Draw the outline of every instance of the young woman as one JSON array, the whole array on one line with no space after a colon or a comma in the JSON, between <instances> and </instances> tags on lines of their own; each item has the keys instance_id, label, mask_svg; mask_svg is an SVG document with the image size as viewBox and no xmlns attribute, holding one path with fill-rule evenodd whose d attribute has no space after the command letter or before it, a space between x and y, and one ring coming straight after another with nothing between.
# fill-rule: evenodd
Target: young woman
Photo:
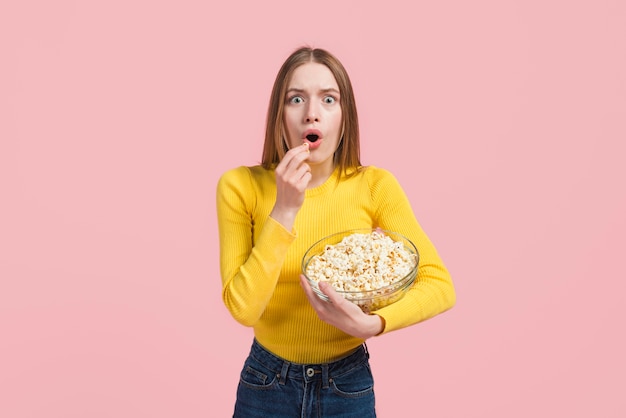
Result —
<instances>
[{"instance_id":1,"label":"young woman","mask_svg":"<svg viewBox=\"0 0 626 418\"><path fill-rule=\"evenodd\" d=\"M455 304L455 292L449 273L431 242L418 223L405 193L394 176L389 171L373 166L362 166L360 160L359 127L354 95L348 74L338 59L325 50L303 47L293 52L279 69L270 98L263 154L261 165L234 168L224 173L217 185L217 210L220 244L220 265L223 284L223 301L234 319L255 331L252 346L241 373L233 417L375 417L373 382L365 341L370 338L421 322L449 309ZM302 257L311 244L326 236L343 230L378 227L405 235L416 245L420 258L417 279L406 295L396 303L367 314L354 304L342 298L330 287L320 282L320 290L330 298L330 304L314 294L301 272Z\"/></svg>"}]
</instances>

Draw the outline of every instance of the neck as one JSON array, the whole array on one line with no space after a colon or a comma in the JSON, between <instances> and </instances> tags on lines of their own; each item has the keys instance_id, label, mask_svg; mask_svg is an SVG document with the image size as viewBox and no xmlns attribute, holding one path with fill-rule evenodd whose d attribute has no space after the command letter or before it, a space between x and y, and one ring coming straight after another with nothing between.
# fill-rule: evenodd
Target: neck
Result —
<instances>
[{"instance_id":1,"label":"neck","mask_svg":"<svg viewBox=\"0 0 626 418\"><path fill-rule=\"evenodd\" d=\"M328 180L334 172L335 168L334 164L329 164L327 165L312 165L311 170L312 178L307 187L307 189L311 189L317 187L321 185Z\"/></svg>"}]
</instances>

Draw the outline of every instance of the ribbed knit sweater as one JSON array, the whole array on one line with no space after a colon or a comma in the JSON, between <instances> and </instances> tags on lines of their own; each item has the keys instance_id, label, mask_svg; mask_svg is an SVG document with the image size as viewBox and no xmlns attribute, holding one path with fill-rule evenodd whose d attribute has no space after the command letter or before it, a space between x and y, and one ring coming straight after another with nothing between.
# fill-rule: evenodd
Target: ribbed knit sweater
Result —
<instances>
[{"instance_id":1,"label":"ribbed knit sweater","mask_svg":"<svg viewBox=\"0 0 626 418\"><path fill-rule=\"evenodd\" d=\"M456 297L450 275L432 243L417 221L407 196L397 180L389 171L372 166L365 167L350 176L342 176L340 182L338 169L323 185L306 190L304 203L297 215L293 229L289 231L269 216L276 201L276 186L274 172L258 166L246 167L242 166L225 172L218 181L216 199L220 246L220 268L223 286L223 301L234 319L245 326L253 327L255 336L261 345L282 358L295 363L322 363L342 357L364 342L321 321L309 303L299 281L302 257L310 246L323 237L343 230L378 227L400 233L413 241L419 251L419 264L417 278L413 286L402 299L373 313L384 318L385 327L382 334L426 320L452 307Z\"/></svg>"}]
</instances>

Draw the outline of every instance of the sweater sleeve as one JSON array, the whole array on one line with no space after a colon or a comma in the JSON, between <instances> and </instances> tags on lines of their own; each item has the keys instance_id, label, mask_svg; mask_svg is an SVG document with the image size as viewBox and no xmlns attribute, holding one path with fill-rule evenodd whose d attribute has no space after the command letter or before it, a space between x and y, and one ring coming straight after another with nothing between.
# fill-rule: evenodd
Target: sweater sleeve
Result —
<instances>
[{"instance_id":1,"label":"sweater sleeve","mask_svg":"<svg viewBox=\"0 0 626 418\"><path fill-rule=\"evenodd\" d=\"M374 312L383 318L385 323L383 334L418 323L433 317L453 307L456 302L456 295L451 276L439 255L435 247L418 222L408 199L403 189L394 176L386 170L376 169L377 175L373 177L370 187L372 192L373 203L376 208L376 221L381 228L401 233L413 241L419 253L419 264L417 276L414 284L404 297L393 304Z\"/></svg>"},{"instance_id":2,"label":"sweater sleeve","mask_svg":"<svg viewBox=\"0 0 626 418\"><path fill-rule=\"evenodd\" d=\"M279 223L268 216L255 239L254 228L260 227L252 220L256 196L250 172L245 166L225 172L217 183L216 198L220 248L220 268L223 288L222 297L227 308L235 320L246 326L253 326L259 320L272 296L282 268L287 250L296 237Z\"/></svg>"}]
</instances>

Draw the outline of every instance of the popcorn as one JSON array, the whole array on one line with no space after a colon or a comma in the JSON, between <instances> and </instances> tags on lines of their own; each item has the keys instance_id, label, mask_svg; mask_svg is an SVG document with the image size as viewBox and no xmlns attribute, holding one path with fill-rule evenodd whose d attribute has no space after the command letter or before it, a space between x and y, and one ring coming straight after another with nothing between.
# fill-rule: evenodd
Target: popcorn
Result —
<instances>
[{"instance_id":1,"label":"popcorn","mask_svg":"<svg viewBox=\"0 0 626 418\"><path fill-rule=\"evenodd\" d=\"M364 310L371 311L379 305L383 306L391 302L374 304L370 301L359 301L358 299L373 296L380 296L394 292L394 288L388 289L384 288L400 280L416 269L418 255L406 249L403 243L395 241L390 237L379 231L374 231L370 233L355 233L343 238L341 242L331 245L326 245L323 252L312 257L306 268L305 274L313 282L325 281L331 284L335 290L342 292L356 292L351 294L353 301L361 306Z\"/></svg>"}]
</instances>

